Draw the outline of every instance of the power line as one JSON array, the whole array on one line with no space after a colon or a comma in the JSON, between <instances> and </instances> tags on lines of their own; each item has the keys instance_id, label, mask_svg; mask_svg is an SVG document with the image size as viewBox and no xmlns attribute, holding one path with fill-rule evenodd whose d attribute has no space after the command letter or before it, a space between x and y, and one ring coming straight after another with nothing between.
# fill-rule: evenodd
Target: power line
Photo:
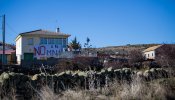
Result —
<instances>
[{"instance_id":1,"label":"power line","mask_svg":"<svg viewBox=\"0 0 175 100\"><path fill-rule=\"evenodd\" d=\"M12 31L12 32L17 33L15 29L13 28L6 22L7 27Z\"/></svg>"},{"instance_id":2,"label":"power line","mask_svg":"<svg viewBox=\"0 0 175 100\"><path fill-rule=\"evenodd\" d=\"M6 38L9 38L7 40L9 40L10 39L11 40L11 39L14 39L14 36L13 37L11 32L13 32L13 33L17 33L17 31L12 27L12 25L11 25L6 21L6 28L8 28L8 30L10 30L11 32L8 32L8 34L5 34L9 36L6 36ZM13 45L15 43L11 41ZM7 32L6 32L7 33ZM13 35L14 35L14 34Z\"/></svg>"},{"instance_id":3,"label":"power line","mask_svg":"<svg viewBox=\"0 0 175 100\"><path fill-rule=\"evenodd\" d=\"M5 34L9 36L8 37L13 39L14 37L12 35L8 35L11 34L12 31L14 33L18 33L17 32L10 24L6 22L7 27L11 32L8 32L9 34ZM13 34L13 35L14 35L15 34ZM14 42L13 43L14 45Z\"/></svg>"}]
</instances>

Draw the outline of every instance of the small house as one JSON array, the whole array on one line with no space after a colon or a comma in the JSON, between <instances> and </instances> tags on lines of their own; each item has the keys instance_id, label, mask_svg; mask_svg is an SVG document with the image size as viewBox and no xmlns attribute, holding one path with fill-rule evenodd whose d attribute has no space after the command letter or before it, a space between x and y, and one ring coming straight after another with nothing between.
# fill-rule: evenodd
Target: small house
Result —
<instances>
[{"instance_id":1,"label":"small house","mask_svg":"<svg viewBox=\"0 0 175 100\"><path fill-rule=\"evenodd\" d=\"M16 53L15 48L15 46L10 44L5 43L5 50L4 55L5 53L4 58L4 59L2 62L3 56L3 44L4 43L0 42L0 64L3 64L1 63L6 64L15 64L16 62L16 56L15 51Z\"/></svg>"},{"instance_id":2,"label":"small house","mask_svg":"<svg viewBox=\"0 0 175 100\"><path fill-rule=\"evenodd\" d=\"M146 61L147 60L154 60L156 56L156 51L164 45L155 45L157 46L153 46L148 48L143 51L143 53Z\"/></svg>"}]
</instances>

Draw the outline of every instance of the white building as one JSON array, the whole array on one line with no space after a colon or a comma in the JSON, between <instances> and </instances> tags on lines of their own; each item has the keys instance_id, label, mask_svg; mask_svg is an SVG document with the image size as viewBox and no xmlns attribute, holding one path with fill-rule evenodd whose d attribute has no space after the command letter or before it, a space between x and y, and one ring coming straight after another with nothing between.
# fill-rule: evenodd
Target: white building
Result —
<instances>
[{"instance_id":1,"label":"white building","mask_svg":"<svg viewBox=\"0 0 175 100\"><path fill-rule=\"evenodd\" d=\"M68 37L71 35L67 34L61 33L58 28L56 32L54 32L43 30L36 30L28 32L21 33L17 36L15 40L16 42L16 49L17 63L20 64L22 60L28 61L32 61L34 58L37 59L46 59L50 57L52 57L59 58L59 54L62 52L64 52L67 47L68 43Z\"/></svg>"},{"instance_id":2,"label":"white building","mask_svg":"<svg viewBox=\"0 0 175 100\"><path fill-rule=\"evenodd\" d=\"M143 51L144 56L146 60L150 59L148 60L154 60L156 56L156 50L162 46L163 45L156 45L158 46L153 46L148 48Z\"/></svg>"}]
</instances>

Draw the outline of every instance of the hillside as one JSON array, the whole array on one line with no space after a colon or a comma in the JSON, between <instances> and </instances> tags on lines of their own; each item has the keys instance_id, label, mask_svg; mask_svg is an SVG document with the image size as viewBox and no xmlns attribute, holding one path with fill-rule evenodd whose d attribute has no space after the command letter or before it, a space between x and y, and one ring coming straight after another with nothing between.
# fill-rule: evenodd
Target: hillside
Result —
<instances>
[{"instance_id":1,"label":"hillside","mask_svg":"<svg viewBox=\"0 0 175 100\"><path fill-rule=\"evenodd\" d=\"M160 44L137 44L133 45L127 44L129 45L119 46L109 46L107 47L97 48L98 53L99 52L101 52L109 54L124 53L126 53L132 50L141 50L142 51L147 48L153 46L158 45Z\"/></svg>"}]
</instances>

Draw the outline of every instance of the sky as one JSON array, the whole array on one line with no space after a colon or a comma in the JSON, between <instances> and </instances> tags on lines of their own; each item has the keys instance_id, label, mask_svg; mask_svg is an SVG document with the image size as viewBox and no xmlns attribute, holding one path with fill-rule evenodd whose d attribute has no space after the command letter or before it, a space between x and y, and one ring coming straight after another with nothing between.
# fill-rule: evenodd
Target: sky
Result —
<instances>
[{"instance_id":1,"label":"sky","mask_svg":"<svg viewBox=\"0 0 175 100\"><path fill-rule=\"evenodd\" d=\"M9 43L15 44L15 39L19 33L40 29L55 31L58 26L61 32L71 34L69 41L71 41L75 36L77 39L83 46L86 41L86 38L89 37L93 48L94 47L116 46L130 44L137 44L160 43L175 43L175 0L0 0L0 16L4 14L6 15L6 42ZM2 42L2 28L0 28L0 37ZM0 21L2 22L2 17L0 17ZM3 25L0 23L0 27Z\"/></svg>"}]
</instances>

